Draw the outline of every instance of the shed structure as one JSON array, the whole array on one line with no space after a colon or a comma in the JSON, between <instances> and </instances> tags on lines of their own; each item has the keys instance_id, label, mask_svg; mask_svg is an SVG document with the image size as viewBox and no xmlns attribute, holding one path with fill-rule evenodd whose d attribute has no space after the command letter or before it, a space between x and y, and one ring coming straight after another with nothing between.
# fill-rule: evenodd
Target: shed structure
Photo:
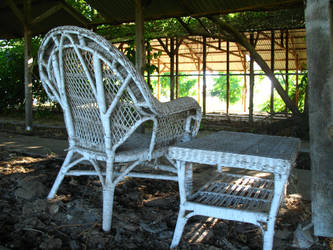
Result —
<instances>
[{"instance_id":1,"label":"shed structure","mask_svg":"<svg viewBox=\"0 0 333 250\"><path fill-rule=\"evenodd\" d=\"M296 8L307 12L307 26L306 30L308 50L310 57L306 61L311 62L310 75L311 93L309 102L313 103L310 118L312 147L311 148L313 176L316 182L313 186L313 221L315 225L315 235L333 237L333 215L331 211L333 204L332 194L333 178L331 161L333 161L332 144L333 131L332 118L333 111L331 90L333 89L332 72L332 14L332 4L330 0L306 0L306 9L303 0L256 0L246 1L238 0L234 1L224 0L172 0L168 1L162 0L86 0L91 6L99 11L105 19L101 22L93 25L104 24L109 24L113 25L131 22L136 22L138 28L136 33L138 62L140 71L144 53L143 20L153 20L174 17L190 16L195 17L209 16L245 11L263 11ZM24 34L26 45L25 65L26 69L25 83L26 89L26 110L28 114L26 118L27 127L31 125L31 79L29 74L31 70L29 46L32 34L43 33L39 28L49 29L53 26L65 24L61 22L62 18L57 18L55 23L50 26L44 25L47 19L54 16L58 11L63 12L64 17L68 14L73 17L71 8L63 1L21 0L1 0L0 5L0 14L4 17L10 12L15 14L8 15L20 21L6 19L1 23L16 23L21 29L20 33L15 27L9 30L2 26L0 30L3 34L2 38L8 38ZM286 54L287 60L282 60L279 64L279 57L277 52L272 53L272 48L278 48L280 44L271 43L271 54L263 49L262 54L258 55L260 41L256 51L252 49L256 44L256 31L262 32L257 38L267 35L267 29L242 30L247 32L245 41L232 27L228 26L229 31L240 38L251 55L249 70L253 73L253 59L259 60L264 67L264 71L272 77L272 69L283 68L287 70L303 66L304 58L299 47L296 51L300 51L294 55L289 51L290 43L284 43L289 47ZM212 67L220 67L230 72L237 69L232 62L240 59L239 54L245 53L235 45L227 42L224 49L228 51L227 55L226 64L219 59L214 63L213 49L206 43L211 44L210 39L202 35L203 51L202 65L203 77L208 69L207 62L212 61ZM83 26L87 24L75 15L68 24ZM279 93L292 106L289 99L284 90L280 88ZM185 56L183 62L184 70L190 70L190 63L186 63ZM288 39L293 36L293 32L287 26L282 29L288 31ZM197 58L197 53L192 51L191 60ZM189 45L191 40L187 38L183 40ZM45 8L47 2L55 5ZM155 49L161 49L160 45L156 44ZM272 27L270 31L280 29ZM276 81L274 87L280 87ZM276 33L271 33L275 40ZM191 39L200 40L202 39L193 37ZM290 60L293 56L298 59ZM62 6L59 6L58 2L62 2ZM285 18L289 21L293 17ZM36 32L32 31L35 25ZM205 80L202 87L205 89ZM170 68L174 67L172 62ZM319 49L315 48L320 44ZM167 70L167 63L164 64ZM269 55L271 60L269 65ZM246 65L246 60L242 62ZM253 87L253 82L249 85ZM182 47L186 48L185 43ZM270 23L274 26L274 22Z\"/></svg>"},{"instance_id":2,"label":"shed structure","mask_svg":"<svg viewBox=\"0 0 333 250\"><path fill-rule=\"evenodd\" d=\"M32 129L32 77L33 61L31 45L32 39L33 36L46 33L48 31L52 28L61 25L67 25L88 26L89 21L63 0L58 1L54 0L50 0L46 1L42 0L0 0L0 23L2 24L0 27L0 39L20 38L24 37L24 64L25 100L25 118L26 130L29 131Z\"/></svg>"},{"instance_id":3,"label":"shed structure","mask_svg":"<svg viewBox=\"0 0 333 250\"><path fill-rule=\"evenodd\" d=\"M312 185L313 199L313 219L316 236L333 236L333 214L331 209L333 204L332 190L328 188L333 186L333 172L331 163L333 159L332 148L333 127L331 117L333 113L333 95L329 94L333 88L332 73L332 56L333 52L332 45L332 2L328 0L308 0L304 2L300 0L277 0L267 1L263 0L241 1L215 0L208 1L202 0L183 0L179 1L175 0L166 1L162 0L136 0L136 5L130 0L86 0L103 15L110 24L117 24L125 22L133 22L135 18L135 8L141 8L141 19L150 20L172 17L191 16L208 16L248 10L257 11L296 8L304 9L307 16L307 27L306 27L308 50L311 57L306 61L311 62L310 77L310 83L313 93L310 92L309 104L313 103L312 109L314 113L310 113L311 140L313 143L311 149L313 174L316 182ZM250 71L253 71L253 59L260 62L262 68L273 80L272 71L274 65L268 66L253 48L255 44L254 36L250 36L250 44L234 29L227 24L218 25L227 29L251 52ZM285 96L285 92L277 82L272 81L283 99L289 103L288 107L292 107L289 98ZM204 75L206 71L206 58L204 57L203 67ZM317 118L325 114L324 120ZM325 80L321 77L320 72L324 74ZM139 55L143 56L143 51L139 51ZM298 114L297 110L293 109L294 114ZM315 46L321 45L319 51ZM314 85L320 82L317 89ZM318 56L318 52L324 53ZM273 59L276 53L272 54ZM202 54L206 54L205 49Z\"/></svg>"}]
</instances>

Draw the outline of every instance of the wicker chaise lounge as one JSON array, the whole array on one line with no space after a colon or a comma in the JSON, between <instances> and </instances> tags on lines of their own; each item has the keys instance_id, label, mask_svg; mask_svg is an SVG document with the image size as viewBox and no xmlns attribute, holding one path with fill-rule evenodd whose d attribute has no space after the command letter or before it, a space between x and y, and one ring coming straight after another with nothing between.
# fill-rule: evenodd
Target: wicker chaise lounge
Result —
<instances>
[{"instance_id":1,"label":"wicker chaise lounge","mask_svg":"<svg viewBox=\"0 0 333 250\"><path fill-rule=\"evenodd\" d=\"M168 158L166 154L167 147L178 141L188 140L197 134L201 119L201 109L197 102L189 97L181 98L165 103L160 103L151 93L142 76L135 69L131 62L111 44L102 37L86 29L70 26L63 26L51 30L44 38L39 50L38 61L41 81L49 97L60 104L63 110L68 135L69 147L67 155L50 192L47 198L52 199L55 195L59 186L66 175L98 175L103 188L103 230L110 231L111 223L114 191L117 183L127 176L177 180L177 169L169 158L170 165L160 165L158 159L162 157ZM137 166L147 163L158 169L165 170L174 174L161 174L155 175L144 172L134 172ZM151 135L137 133L138 127L150 120L153 125ZM71 170L76 164L88 162L92 165L94 170Z\"/></svg>"}]
</instances>

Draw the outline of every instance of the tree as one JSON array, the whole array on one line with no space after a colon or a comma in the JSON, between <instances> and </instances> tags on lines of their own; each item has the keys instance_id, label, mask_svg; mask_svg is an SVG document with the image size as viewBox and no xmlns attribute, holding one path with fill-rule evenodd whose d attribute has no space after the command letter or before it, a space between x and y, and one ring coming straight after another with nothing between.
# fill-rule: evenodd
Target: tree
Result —
<instances>
[{"instance_id":1,"label":"tree","mask_svg":"<svg viewBox=\"0 0 333 250\"><path fill-rule=\"evenodd\" d=\"M214 78L214 83L215 81L213 88L210 93L213 96L217 96L220 100L225 101L227 100L227 78L226 74L220 73L220 76ZM241 99L241 90L240 81L237 76L229 75L229 82L230 86L229 91L229 101L232 105Z\"/></svg>"},{"instance_id":2,"label":"tree","mask_svg":"<svg viewBox=\"0 0 333 250\"><path fill-rule=\"evenodd\" d=\"M160 52L151 53L152 49L152 48L149 41L147 42L146 43L146 47L145 49L148 53L145 58L146 60L145 68L144 69L144 73L148 74L148 75L158 71L158 67L155 65L151 64L151 60L159 58L161 56L162 52L158 51ZM127 58L135 65L136 50L135 49L135 41L133 40L128 43L128 47L125 48L124 53ZM152 87L151 84L149 86L151 90L153 89L153 85Z\"/></svg>"},{"instance_id":3,"label":"tree","mask_svg":"<svg viewBox=\"0 0 333 250\"><path fill-rule=\"evenodd\" d=\"M0 100L0 111L3 112L7 110L16 109L23 109L24 105L24 97L25 99L24 90L24 43L23 39L14 39L10 40L4 40L0 41L0 93L2 93L2 97ZM34 58L33 83L33 94L35 98L42 102L46 102L46 95L41 86L38 75L38 70L36 57L40 42L40 38L34 38L32 42L32 50Z\"/></svg>"},{"instance_id":4,"label":"tree","mask_svg":"<svg viewBox=\"0 0 333 250\"><path fill-rule=\"evenodd\" d=\"M296 94L298 100L297 105L298 103L297 107L300 112L304 112L306 108L306 93L308 81L307 73L305 71L300 74L299 75L300 79L298 87L298 91L296 91L296 75L294 74L289 76L288 80L289 84L289 95L292 101L296 103ZM285 112L286 106L284 102L280 97L280 96L275 95L274 98L274 112ZM269 112L270 110L270 100L268 100L261 106L261 111ZM276 77L279 81L281 85L285 88L285 77L281 75L276 75ZM282 72L280 73L284 73L286 72Z\"/></svg>"},{"instance_id":5,"label":"tree","mask_svg":"<svg viewBox=\"0 0 333 250\"><path fill-rule=\"evenodd\" d=\"M178 77L179 85L179 97L189 96L193 96L197 95L197 92L195 88L193 88L197 82L196 79L192 79L188 76L181 73L180 72ZM160 79L161 87L161 94L164 96L168 96L170 92L170 76L169 78L170 72L165 72ZM153 80L153 84L155 91L157 88L157 80Z\"/></svg>"}]
</instances>

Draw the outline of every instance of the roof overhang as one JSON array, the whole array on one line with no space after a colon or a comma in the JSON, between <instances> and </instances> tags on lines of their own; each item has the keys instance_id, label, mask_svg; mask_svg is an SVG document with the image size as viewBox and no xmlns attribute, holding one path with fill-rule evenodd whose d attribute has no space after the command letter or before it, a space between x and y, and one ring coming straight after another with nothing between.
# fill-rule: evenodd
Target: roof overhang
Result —
<instances>
[{"instance_id":1,"label":"roof overhang","mask_svg":"<svg viewBox=\"0 0 333 250\"><path fill-rule=\"evenodd\" d=\"M66 25L87 26L90 21L62 0L31 0L31 25L30 29L33 35L43 34L47 32L52 28L56 26ZM24 15L24 10L23 1L18 0L14 1L12 0L8 1L4 0L0 0L0 39L7 39L23 37L24 24L22 19L26 18ZM17 8L17 12L15 14L12 7ZM8 6L9 2L12 6Z\"/></svg>"},{"instance_id":2,"label":"roof overhang","mask_svg":"<svg viewBox=\"0 0 333 250\"><path fill-rule=\"evenodd\" d=\"M246 1L242 0L169 0L143 0L144 10L144 20L152 20L169 18L173 17L190 16L200 16L224 14L243 11L254 11L273 10L293 8L303 8L303 0L250 0ZM118 24L131 22L135 22L135 12L136 0L86 0L93 8L97 9L102 16L106 19L106 23L113 24Z\"/></svg>"}]
</instances>

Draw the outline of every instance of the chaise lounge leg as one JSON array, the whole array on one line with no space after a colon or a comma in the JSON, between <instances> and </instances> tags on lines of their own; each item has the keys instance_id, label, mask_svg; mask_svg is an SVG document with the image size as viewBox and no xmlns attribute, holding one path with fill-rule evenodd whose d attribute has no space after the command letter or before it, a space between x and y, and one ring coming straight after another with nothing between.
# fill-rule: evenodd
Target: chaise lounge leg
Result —
<instances>
[{"instance_id":1,"label":"chaise lounge leg","mask_svg":"<svg viewBox=\"0 0 333 250\"><path fill-rule=\"evenodd\" d=\"M113 185L110 186L112 187L105 187L103 191L103 227L102 225L103 230L107 232L111 230L112 218L113 202L115 186Z\"/></svg>"},{"instance_id":2,"label":"chaise lounge leg","mask_svg":"<svg viewBox=\"0 0 333 250\"><path fill-rule=\"evenodd\" d=\"M47 197L47 199L53 199L56 193L68 170L68 165L72 159L73 153L72 151L69 151L67 154L65 159L63 163L55 181Z\"/></svg>"},{"instance_id":3,"label":"chaise lounge leg","mask_svg":"<svg viewBox=\"0 0 333 250\"><path fill-rule=\"evenodd\" d=\"M170 249L177 247L181 239L183 232L185 226L188 219L188 218L185 217L185 209L181 208L180 208L176 225L176 228L175 228L173 237L172 242L170 246Z\"/></svg>"}]
</instances>

